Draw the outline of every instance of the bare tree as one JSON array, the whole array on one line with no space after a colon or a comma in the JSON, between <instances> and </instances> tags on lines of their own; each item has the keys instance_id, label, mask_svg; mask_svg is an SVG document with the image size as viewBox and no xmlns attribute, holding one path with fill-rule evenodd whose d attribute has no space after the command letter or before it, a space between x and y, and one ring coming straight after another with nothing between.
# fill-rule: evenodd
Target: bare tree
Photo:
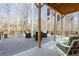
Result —
<instances>
[{"instance_id":1,"label":"bare tree","mask_svg":"<svg viewBox=\"0 0 79 59\"><path fill-rule=\"evenodd\" d=\"M21 31L21 35L22 35L22 31L24 31L28 29L28 13L30 9L31 8L27 5L29 4L24 4L26 3L22 4L16 4L17 10L17 15L19 16L20 20ZM26 26L25 27L25 25L26 25Z\"/></svg>"}]
</instances>

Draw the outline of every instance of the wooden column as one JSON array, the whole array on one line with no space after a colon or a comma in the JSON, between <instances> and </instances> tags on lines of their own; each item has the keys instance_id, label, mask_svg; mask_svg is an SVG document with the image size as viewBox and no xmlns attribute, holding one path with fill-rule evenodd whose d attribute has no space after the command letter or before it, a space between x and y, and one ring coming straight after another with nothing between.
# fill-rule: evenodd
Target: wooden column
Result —
<instances>
[{"instance_id":1,"label":"wooden column","mask_svg":"<svg viewBox=\"0 0 79 59\"><path fill-rule=\"evenodd\" d=\"M63 26L63 16L60 15L60 34L62 38Z\"/></svg>"},{"instance_id":2,"label":"wooden column","mask_svg":"<svg viewBox=\"0 0 79 59\"><path fill-rule=\"evenodd\" d=\"M41 35L41 3L38 3L38 48L41 48L41 38L42 40Z\"/></svg>"},{"instance_id":3,"label":"wooden column","mask_svg":"<svg viewBox=\"0 0 79 59\"><path fill-rule=\"evenodd\" d=\"M49 28L48 23L48 18L47 16L46 25L47 31L47 33Z\"/></svg>"},{"instance_id":4,"label":"wooden column","mask_svg":"<svg viewBox=\"0 0 79 59\"><path fill-rule=\"evenodd\" d=\"M52 15L54 16L53 23L53 28L54 40L55 42L56 36L56 12L54 10L55 13Z\"/></svg>"}]
</instances>

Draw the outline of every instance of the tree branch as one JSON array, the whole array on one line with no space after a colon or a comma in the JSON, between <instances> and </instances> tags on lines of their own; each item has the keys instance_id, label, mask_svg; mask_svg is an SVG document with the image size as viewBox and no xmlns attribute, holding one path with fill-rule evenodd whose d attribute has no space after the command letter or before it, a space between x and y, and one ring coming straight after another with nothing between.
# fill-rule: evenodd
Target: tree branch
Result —
<instances>
[{"instance_id":1,"label":"tree branch","mask_svg":"<svg viewBox=\"0 0 79 59\"><path fill-rule=\"evenodd\" d=\"M36 4L35 2L35 6L38 8L37 2Z\"/></svg>"},{"instance_id":2,"label":"tree branch","mask_svg":"<svg viewBox=\"0 0 79 59\"><path fill-rule=\"evenodd\" d=\"M44 6L44 2L41 6L41 7Z\"/></svg>"}]
</instances>

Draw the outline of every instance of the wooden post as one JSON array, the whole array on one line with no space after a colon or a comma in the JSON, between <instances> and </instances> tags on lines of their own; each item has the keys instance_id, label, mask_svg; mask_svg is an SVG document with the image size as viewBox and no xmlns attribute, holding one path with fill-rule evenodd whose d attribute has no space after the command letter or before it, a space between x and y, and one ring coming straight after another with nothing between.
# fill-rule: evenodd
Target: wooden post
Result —
<instances>
[{"instance_id":1,"label":"wooden post","mask_svg":"<svg viewBox=\"0 0 79 59\"><path fill-rule=\"evenodd\" d=\"M56 36L56 12L54 11L55 12L53 16L54 16L53 23L53 28L54 40L55 42Z\"/></svg>"},{"instance_id":2,"label":"wooden post","mask_svg":"<svg viewBox=\"0 0 79 59\"><path fill-rule=\"evenodd\" d=\"M47 30L47 34L48 32L48 27L49 29L48 22L48 18L47 16L46 24Z\"/></svg>"},{"instance_id":3,"label":"wooden post","mask_svg":"<svg viewBox=\"0 0 79 59\"><path fill-rule=\"evenodd\" d=\"M41 3L38 3L38 48L41 48L41 38L42 40L41 35Z\"/></svg>"},{"instance_id":4,"label":"wooden post","mask_svg":"<svg viewBox=\"0 0 79 59\"><path fill-rule=\"evenodd\" d=\"M60 16L60 33L61 37L62 37L63 25L63 16Z\"/></svg>"}]
</instances>

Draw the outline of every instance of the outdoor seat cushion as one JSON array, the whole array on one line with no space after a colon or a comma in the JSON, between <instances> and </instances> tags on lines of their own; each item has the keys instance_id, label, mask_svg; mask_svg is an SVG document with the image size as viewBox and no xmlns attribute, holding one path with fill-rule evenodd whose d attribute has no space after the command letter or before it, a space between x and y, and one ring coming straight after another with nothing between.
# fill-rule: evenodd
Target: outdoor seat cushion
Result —
<instances>
[{"instance_id":1,"label":"outdoor seat cushion","mask_svg":"<svg viewBox=\"0 0 79 59\"><path fill-rule=\"evenodd\" d=\"M73 40L73 41L69 50L68 55L72 55L77 54L79 53L79 40Z\"/></svg>"},{"instance_id":2,"label":"outdoor seat cushion","mask_svg":"<svg viewBox=\"0 0 79 59\"><path fill-rule=\"evenodd\" d=\"M77 36L73 37L75 36L71 37L67 40L65 42L64 40L62 41L57 42L56 46L62 51L66 54L69 55L73 55L79 53L79 37ZM70 43L70 44L69 45L69 43Z\"/></svg>"},{"instance_id":3,"label":"outdoor seat cushion","mask_svg":"<svg viewBox=\"0 0 79 59\"><path fill-rule=\"evenodd\" d=\"M74 36L76 35L69 37L69 40L68 45L71 45L72 41L75 40L79 40L79 36L78 35Z\"/></svg>"},{"instance_id":4,"label":"outdoor seat cushion","mask_svg":"<svg viewBox=\"0 0 79 59\"><path fill-rule=\"evenodd\" d=\"M56 46L62 51L66 54L69 48L70 47L66 45L66 43L57 42Z\"/></svg>"}]
</instances>

